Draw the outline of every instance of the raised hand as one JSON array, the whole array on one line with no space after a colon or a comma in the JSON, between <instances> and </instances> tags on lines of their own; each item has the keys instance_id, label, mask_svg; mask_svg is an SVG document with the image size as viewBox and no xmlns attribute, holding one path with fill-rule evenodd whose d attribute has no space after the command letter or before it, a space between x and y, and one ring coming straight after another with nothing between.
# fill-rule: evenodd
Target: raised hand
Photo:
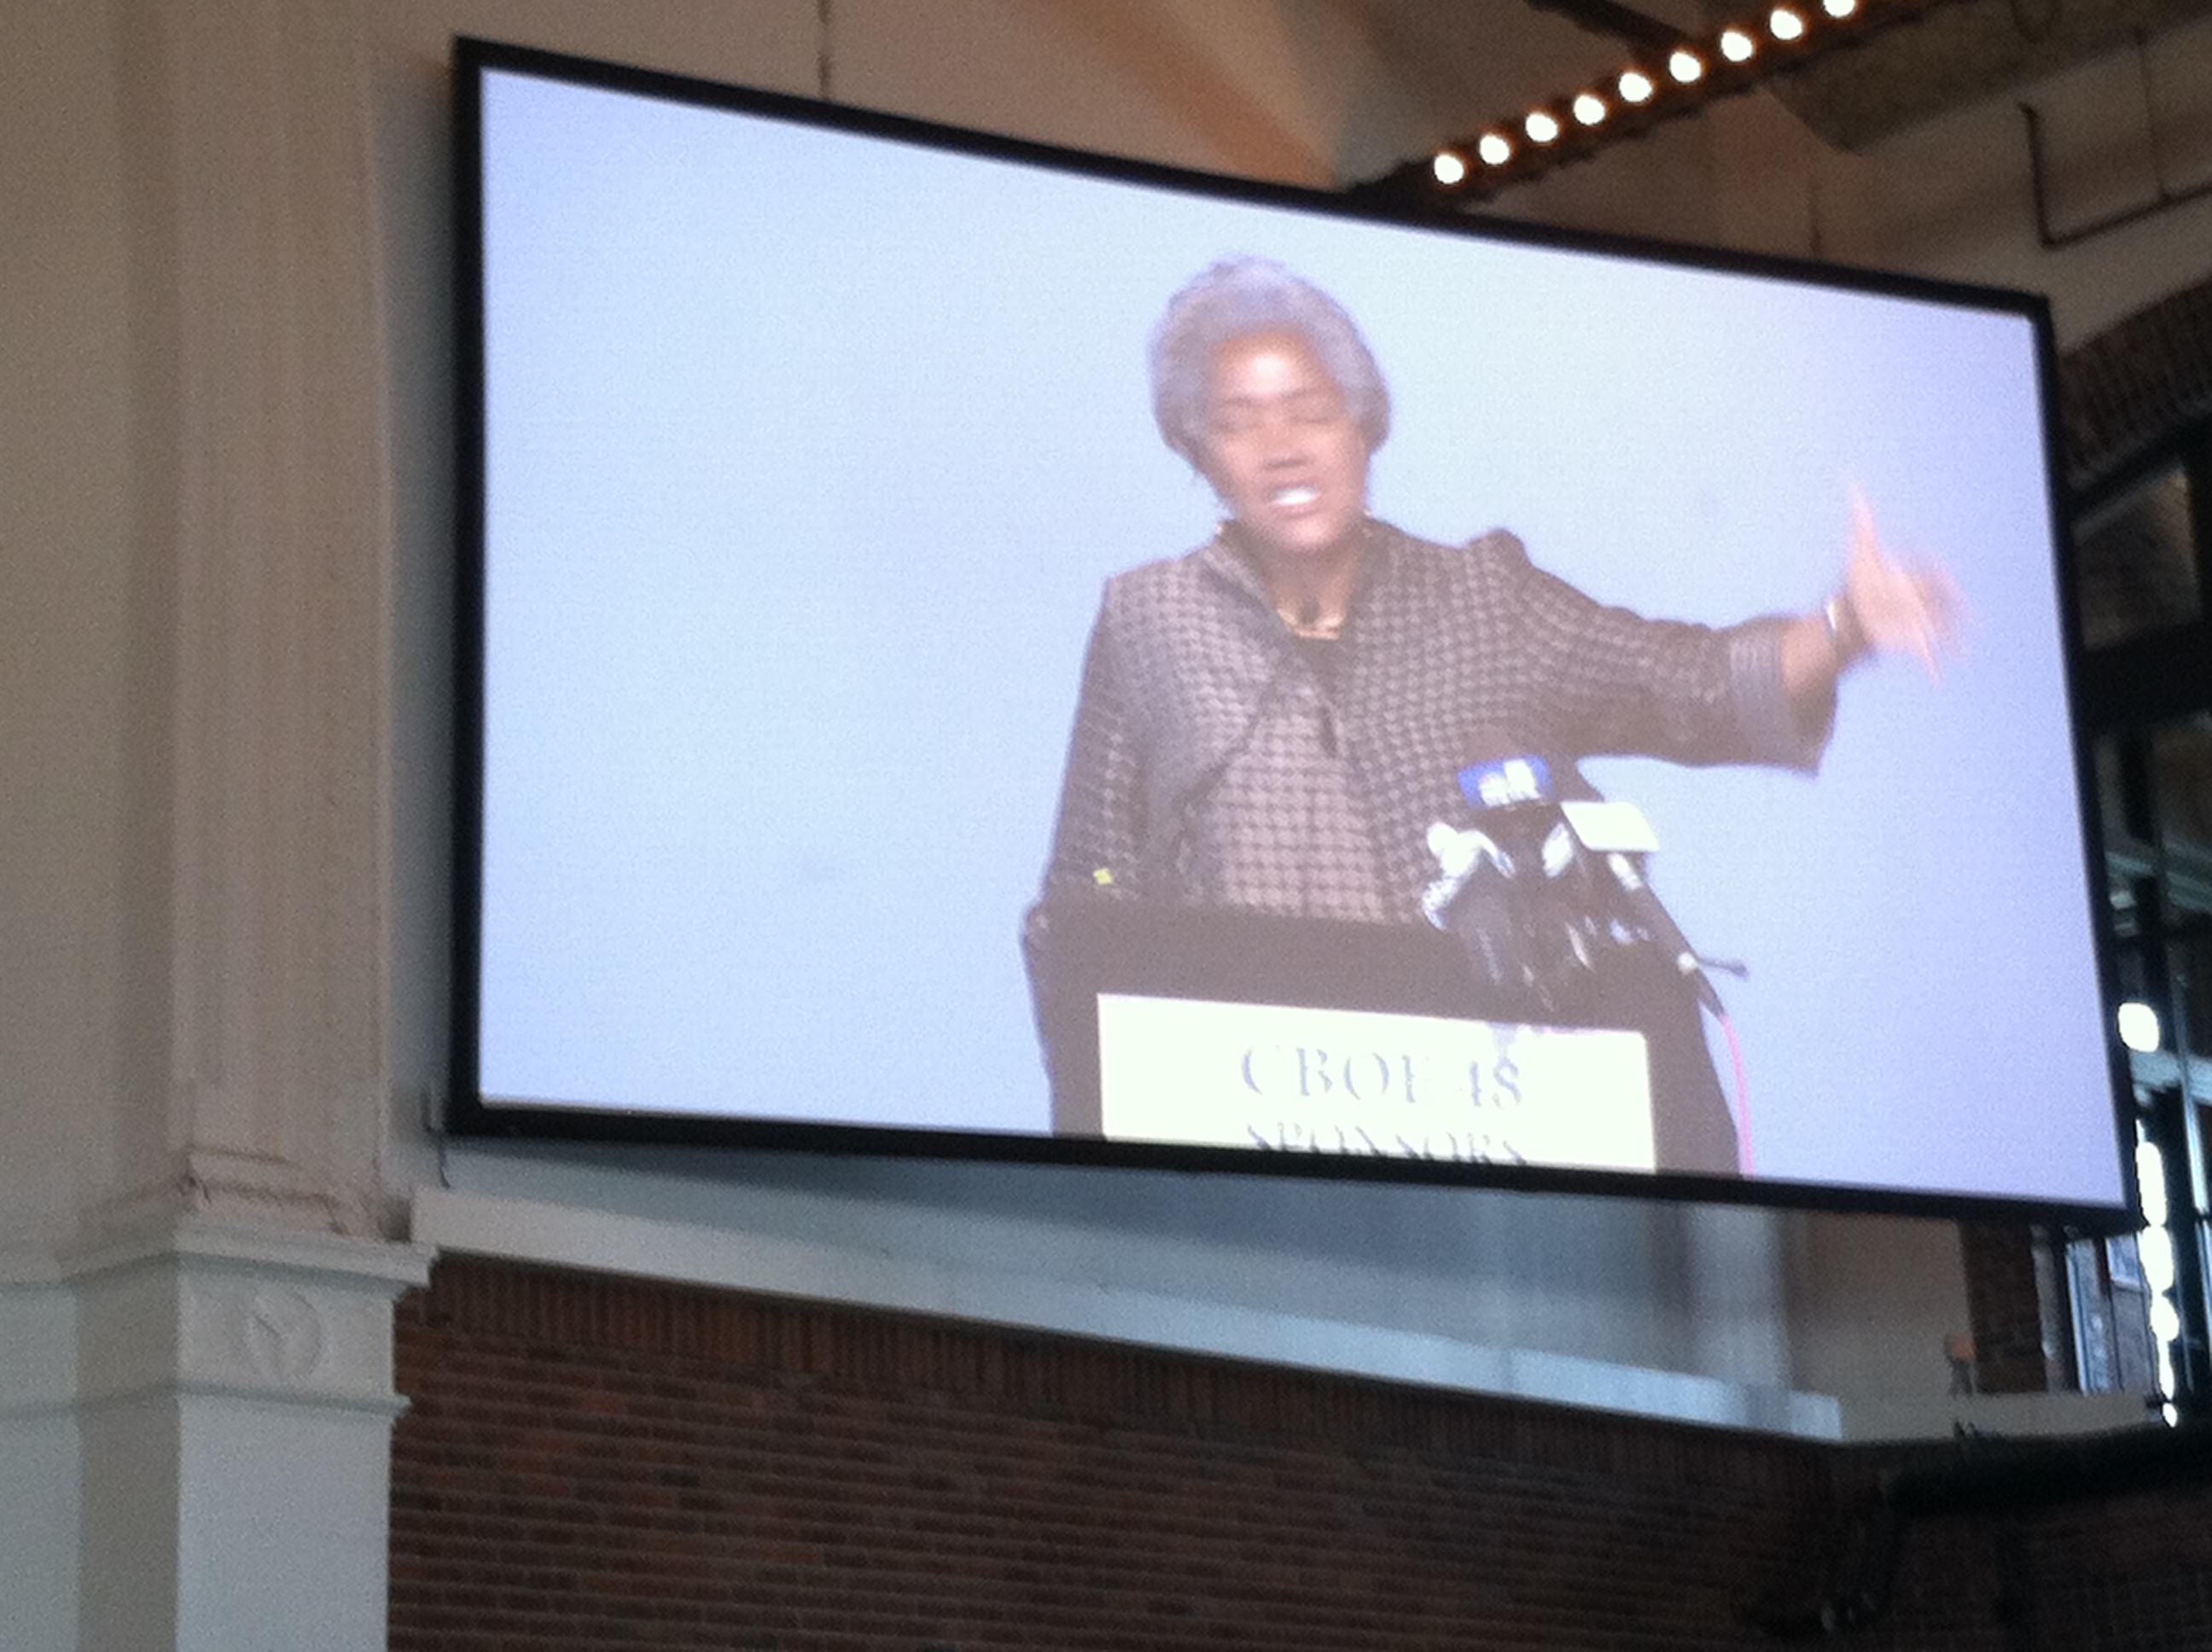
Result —
<instances>
[{"instance_id":1,"label":"raised hand","mask_svg":"<svg viewBox=\"0 0 2212 1652\"><path fill-rule=\"evenodd\" d=\"M1966 613L1962 593L1955 580L1940 565L1911 566L1893 558L1883 550L1870 507L1863 497L1854 495L1852 548L1840 597L1844 612L1830 612L1839 652L1847 655L1863 651L1910 654L1920 659L1932 678L1940 677L1942 657L1956 653Z\"/></svg>"}]
</instances>

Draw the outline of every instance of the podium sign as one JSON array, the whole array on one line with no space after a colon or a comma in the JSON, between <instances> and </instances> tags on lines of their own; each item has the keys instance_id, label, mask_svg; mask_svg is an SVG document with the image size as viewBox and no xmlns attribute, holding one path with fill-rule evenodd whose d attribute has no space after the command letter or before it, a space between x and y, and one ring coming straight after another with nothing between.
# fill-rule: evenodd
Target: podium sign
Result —
<instances>
[{"instance_id":1,"label":"podium sign","mask_svg":"<svg viewBox=\"0 0 2212 1652\"><path fill-rule=\"evenodd\" d=\"M1429 926L1358 923L1076 895L1054 897L1030 912L1024 940L1052 1090L1055 1133L1124 1143L1376 1158L1435 1165L1438 1180L1483 1179L1491 1167L1737 1175L1736 1131L1705 1048L1694 996L1656 948L1615 948L1575 1000L1540 1005L1478 981L1462 938Z\"/></svg>"},{"instance_id":2,"label":"podium sign","mask_svg":"<svg viewBox=\"0 0 2212 1652\"><path fill-rule=\"evenodd\" d=\"M1611 1028L1531 1025L1426 1015L1100 993L1097 1002L1101 1132L1108 1139L1407 1158L1445 1163L1537 1165L1650 1172L1657 1166L1646 1039L1638 1032Z\"/></svg>"}]
</instances>

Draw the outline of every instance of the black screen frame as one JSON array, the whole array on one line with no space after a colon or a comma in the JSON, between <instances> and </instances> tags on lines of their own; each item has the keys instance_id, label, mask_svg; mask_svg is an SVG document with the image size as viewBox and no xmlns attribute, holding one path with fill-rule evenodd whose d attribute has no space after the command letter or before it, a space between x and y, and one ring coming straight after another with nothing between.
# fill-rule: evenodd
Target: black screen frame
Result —
<instances>
[{"instance_id":1,"label":"black screen frame","mask_svg":"<svg viewBox=\"0 0 2212 1652\"><path fill-rule=\"evenodd\" d=\"M450 1087L441 1127L459 1138L577 1143L633 1144L1421 1183L1954 1218L2026 1219L2106 1234L2139 1226L2130 1166L2132 1121L2124 1052L2107 1029L2115 1149L2125 1202L2109 1206L1905 1188L1659 1173L1650 1175L1335 1155L1302 1155L1070 1138L487 1103L479 1080L485 764L486 407L482 82L486 72L506 71L830 129L848 134L1213 197L1410 228L2005 311L2034 327L2051 520L2068 520L2060 475L2056 359L2048 304L2039 295L1765 254L1718 251L1471 215L1421 216L1396 204L1094 154L680 75L462 36L453 46L454 404L457 478ZM2116 1002L2110 913L2100 901L2103 854L2075 695L2081 645L2073 604L2060 602L2079 813L2105 1002ZM2056 535L2061 592L2072 591L2067 537Z\"/></svg>"}]
</instances>

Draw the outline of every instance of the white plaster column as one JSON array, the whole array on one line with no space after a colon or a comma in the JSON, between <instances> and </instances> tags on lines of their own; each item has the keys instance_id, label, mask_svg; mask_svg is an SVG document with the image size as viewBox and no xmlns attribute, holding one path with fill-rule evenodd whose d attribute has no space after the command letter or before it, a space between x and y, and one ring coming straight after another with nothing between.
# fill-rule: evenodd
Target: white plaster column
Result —
<instances>
[{"instance_id":1,"label":"white plaster column","mask_svg":"<svg viewBox=\"0 0 2212 1652\"><path fill-rule=\"evenodd\" d=\"M37 1533L43 1549L74 1558L74 1638L47 1643L94 1652L380 1652L385 1644L392 1382L392 1302L427 1277L428 1253L382 1237L391 1224L380 1184L392 1099L389 1022L390 566L375 208L358 9L348 0L111 0L111 37L128 396L129 574L120 727L118 1080L100 1110L84 1197L57 1250L52 1294L33 1303L46 1365L66 1365L67 1416L50 1427L27 1408L12 1437L62 1489Z\"/></svg>"},{"instance_id":2,"label":"white plaster column","mask_svg":"<svg viewBox=\"0 0 2212 1652\"><path fill-rule=\"evenodd\" d=\"M76 1412L76 1297L50 1266L0 1254L0 1652L51 1652L78 1646L79 1424Z\"/></svg>"},{"instance_id":3,"label":"white plaster column","mask_svg":"<svg viewBox=\"0 0 2212 1652\"><path fill-rule=\"evenodd\" d=\"M117 0L114 15L131 368L133 578L127 764L125 1076L98 1230L194 1216L368 1235L379 1230L378 1166L390 1101L388 1043L389 545L385 526L384 392L367 91L356 9L340 0Z\"/></svg>"},{"instance_id":4,"label":"white plaster column","mask_svg":"<svg viewBox=\"0 0 2212 1652\"><path fill-rule=\"evenodd\" d=\"M71 1259L77 1341L76 1423L82 1442L79 1646L90 1652L295 1652L301 1647L371 1652L386 1645L390 1427L404 1403L392 1390L392 1299L427 1279L428 1252L378 1242L200 1223Z\"/></svg>"}]
</instances>

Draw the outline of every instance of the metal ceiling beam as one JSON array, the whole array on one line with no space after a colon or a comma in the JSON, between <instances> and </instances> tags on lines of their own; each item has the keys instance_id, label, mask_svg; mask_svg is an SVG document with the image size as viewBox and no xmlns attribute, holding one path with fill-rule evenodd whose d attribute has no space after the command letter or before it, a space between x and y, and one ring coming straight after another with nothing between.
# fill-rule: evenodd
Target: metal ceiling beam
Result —
<instances>
[{"instance_id":1,"label":"metal ceiling beam","mask_svg":"<svg viewBox=\"0 0 2212 1652\"><path fill-rule=\"evenodd\" d=\"M1613 0L1525 0L1530 9L1559 15L1589 31L1618 39L1635 48L1665 52L1687 38L1681 29Z\"/></svg>"}]
</instances>

